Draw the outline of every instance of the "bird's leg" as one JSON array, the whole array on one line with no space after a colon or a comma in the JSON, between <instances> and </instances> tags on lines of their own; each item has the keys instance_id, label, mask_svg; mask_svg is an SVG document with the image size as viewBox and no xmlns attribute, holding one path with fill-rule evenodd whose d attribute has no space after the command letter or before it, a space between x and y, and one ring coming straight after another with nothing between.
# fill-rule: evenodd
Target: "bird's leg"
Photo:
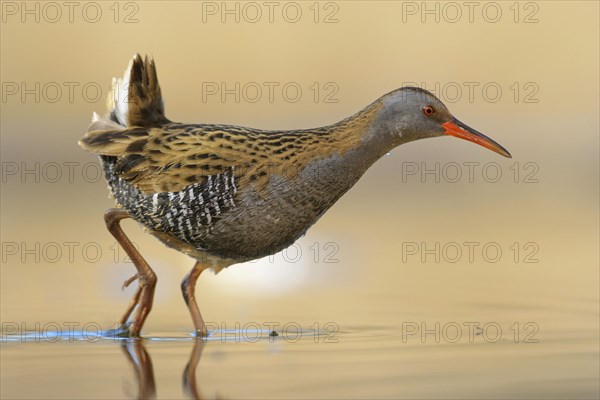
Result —
<instances>
[{"instance_id":1,"label":"bird's leg","mask_svg":"<svg viewBox=\"0 0 600 400\"><path fill-rule=\"evenodd\" d=\"M126 311L122 317L119 322L122 327L125 327L128 320L132 312L138 303L139 301L142 289L141 284L136 290L135 294L134 294ZM122 291L126 288L133 282L139 278L139 274L135 274L124 282L122 286Z\"/></svg>"},{"instance_id":2,"label":"bird's leg","mask_svg":"<svg viewBox=\"0 0 600 400\"><path fill-rule=\"evenodd\" d=\"M130 302L130 303L126 311L122 317L119 322L122 327L125 327L128 320L132 312L138 304L142 291L142 286L140 285L136 290L136 291Z\"/></svg>"},{"instance_id":3,"label":"bird's leg","mask_svg":"<svg viewBox=\"0 0 600 400\"><path fill-rule=\"evenodd\" d=\"M197 336L208 336L208 333L195 298L195 287L197 279L204 270L209 268L209 264L197 261L191 271L186 276L182 282L181 287L184 299L191 315L194 325Z\"/></svg>"},{"instance_id":4,"label":"bird's leg","mask_svg":"<svg viewBox=\"0 0 600 400\"><path fill-rule=\"evenodd\" d=\"M152 307L153 298L157 279L155 274L150 267L125 234L120 226L120 220L131 217L124 209L114 208L106 211L104 218L109 231L119 243L133 262L138 272L137 277L140 281L139 286L125 314L120 322L124 326L134 308L138 306L137 311L132 324L129 330L130 336L137 337Z\"/></svg>"}]
</instances>

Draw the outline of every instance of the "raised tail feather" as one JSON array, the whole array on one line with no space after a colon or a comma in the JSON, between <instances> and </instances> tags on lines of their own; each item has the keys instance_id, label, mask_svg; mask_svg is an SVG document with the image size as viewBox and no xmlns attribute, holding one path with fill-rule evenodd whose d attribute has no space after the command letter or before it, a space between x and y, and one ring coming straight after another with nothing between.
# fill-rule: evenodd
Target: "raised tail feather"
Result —
<instances>
[{"instance_id":1,"label":"raised tail feather","mask_svg":"<svg viewBox=\"0 0 600 400\"><path fill-rule=\"evenodd\" d=\"M78 143L85 149L94 153L110 155L114 155L115 149L126 134L118 132L133 127L149 128L171 122L165 117L161 91L154 61L136 54L131 60L122 78L113 78L112 86L107 99L108 113L104 118L93 112L92 121L85 136ZM119 140L115 144L114 138L122 138Z\"/></svg>"}]
</instances>

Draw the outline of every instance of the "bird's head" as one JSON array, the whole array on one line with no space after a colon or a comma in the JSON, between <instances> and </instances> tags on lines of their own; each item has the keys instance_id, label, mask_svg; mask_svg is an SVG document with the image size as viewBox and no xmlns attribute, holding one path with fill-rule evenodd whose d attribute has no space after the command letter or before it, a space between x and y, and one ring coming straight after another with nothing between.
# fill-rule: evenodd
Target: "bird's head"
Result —
<instances>
[{"instance_id":1,"label":"bird's head","mask_svg":"<svg viewBox=\"0 0 600 400\"><path fill-rule=\"evenodd\" d=\"M383 103L377 119L377 125L389 134L395 146L400 144L419 139L449 135L470 141L507 157L511 158L510 152L490 138L464 124L454 117L443 103L431 93L423 89L412 87L403 87L386 95L381 99Z\"/></svg>"}]
</instances>

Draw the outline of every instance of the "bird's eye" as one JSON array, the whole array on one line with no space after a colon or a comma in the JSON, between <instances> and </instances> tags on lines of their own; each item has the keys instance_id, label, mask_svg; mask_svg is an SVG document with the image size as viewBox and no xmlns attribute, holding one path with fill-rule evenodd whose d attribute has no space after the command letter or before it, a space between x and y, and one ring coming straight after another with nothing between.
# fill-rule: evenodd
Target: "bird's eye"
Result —
<instances>
[{"instance_id":1,"label":"bird's eye","mask_svg":"<svg viewBox=\"0 0 600 400\"><path fill-rule=\"evenodd\" d=\"M431 116L434 112L434 111L433 107L428 105L423 108L423 113L428 116Z\"/></svg>"}]
</instances>

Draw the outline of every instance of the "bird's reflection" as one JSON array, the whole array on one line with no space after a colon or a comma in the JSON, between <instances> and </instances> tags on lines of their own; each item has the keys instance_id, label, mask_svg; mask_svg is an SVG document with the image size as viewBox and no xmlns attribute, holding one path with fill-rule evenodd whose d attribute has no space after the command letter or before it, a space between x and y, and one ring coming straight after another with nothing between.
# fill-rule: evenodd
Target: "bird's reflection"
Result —
<instances>
[{"instance_id":1,"label":"bird's reflection","mask_svg":"<svg viewBox=\"0 0 600 400\"><path fill-rule=\"evenodd\" d=\"M187 364L183 372L182 382L184 391L190 398L195 399L201 399L197 386L196 377L196 369L201 357L204 348L205 342L202 338L196 338L194 341L194 345Z\"/></svg>"},{"instance_id":2,"label":"bird's reflection","mask_svg":"<svg viewBox=\"0 0 600 400\"><path fill-rule=\"evenodd\" d=\"M137 339L122 342L122 349L129 363L134 370L134 375L138 384L137 399L152 399L156 398L156 387L153 366L151 358L145 347L143 340ZM196 369L201 357L205 342L200 338L195 338L191 354L188 362L184 369L182 379L184 393L191 399L201 399L196 380Z\"/></svg>"},{"instance_id":3,"label":"bird's reflection","mask_svg":"<svg viewBox=\"0 0 600 400\"><path fill-rule=\"evenodd\" d=\"M151 358L145 348L142 340L129 340L122 343L122 348L127 359L134 370L134 375L138 384L138 394L137 398L142 399L152 399L156 397L156 388L154 376L154 372Z\"/></svg>"}]
</instances>

